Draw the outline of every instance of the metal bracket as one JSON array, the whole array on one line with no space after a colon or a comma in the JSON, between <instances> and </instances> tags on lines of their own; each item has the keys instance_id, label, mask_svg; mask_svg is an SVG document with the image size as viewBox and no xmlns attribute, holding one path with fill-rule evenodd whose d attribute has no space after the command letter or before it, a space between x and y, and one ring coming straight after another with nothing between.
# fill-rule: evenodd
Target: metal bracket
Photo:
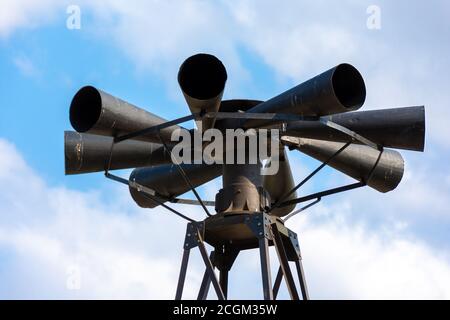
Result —
<instances>
[{"instance_id":1,"label":"metal bracket","mask_svg":"<svg viewBox=\"0 0 450 320\"><path fill-rule=\"evenodd\" d=\"M287 222L286 221L299 213L300 213L306 210L315 205L321 201L321 199L319 196L316 200L302 207L301 208L294 211L288 215L283 219L283 222Z\"/></svg>"},{"instance_id":2,"label":"metal bracket","mask_svg":"<svg viewBox=\"0 0 450 320\"><path fill-rule=\"evenodd\" d=\"M287 229L288 231L288 236L292 246L297 254L297 255L300 260L302 259L301 254L298 238L297 234L289 229Z\"/></svg>"},{"instance_id":3,"label":"metal bracket","mask_svg":"<svg viewBox=\"0 0 450 320\"><path fill-rule=\"evenodd\" d=\"M291 200L286 201L280 204L279 207L283 207L308 201L313 199L322 198L322 197L342 192L366 186L366 182L359 182L351 184L331 189L316 193L306 196Z\"/></svg>"},{"instance_id":4,"label":"metal bracket","mask_svg":"<svg viewBox=\"0 0 450 320\"><path fill-rule=\"evenodd\" d=\"M191 205L201 205L199 201L198 200L186 199L178 198L174 198L169 200L171 203L175 203ZM215 201L211 201L203 200L202 201L205 206L209 206L214 207L215 205Z\"/></svg>"},{"instance_id":5,"label":"metal bracket","mask_svg":"<svg viewBox=\"0 0 450 320\"><path fill-rule=\"evenodd\" d=\"M254 213L256 214L252 214L245 218L245 222L247 225L251 230L255 236L259 239L265 238L271 240L272 238L269 228L271 223L271 218L268 214L264 213Z\"/></svg>"},{"instance_id":6,"label":"metal bracket","mask_svg":"<svg viewBox=\"0 0 450 320\"><path fill-rule=\"evenodd\" d=\"M199 114L194 114L187 116L183 117L154 126L133 132L119 136L114 138L114 143L118 143L127 140L151 133L156 133L163 129L185 122L192 120L199 116Z\"/></svg>"},{"instance_id":7,"label":"metal bracket","mask_svg":"<svg viewBox=\"0 0 450 320\"><path fill-rule=\"evenodd\" d=\"M187 224L187 226L186 235L184 244L184 248L185 250L189 250L198 246L200 242L204 237L204 223L202 222L191 222Z\"/></svg>"},{"instance_id":8,"label":"metal bracket","mask_svg":"<svg viewBox=\"0 0 450 320\"><path fill-rule=\"evenodd\" d=\"M137 191L141 192L143 196L157 203L166 209L177 215L182 218L191 222L195 222L196 221L192 219L183 214L176 210L168 206L163 202L165 201L171 201L163 197L158 196L157 194L153 195L153 191L152 189L141 186L142 188L138 188L139 184L135 183L131 184L131 181L128 180L118 176L111 174L107 171L105 171L105 177L117 182L127 185L131 187L136 188ZM148 189L147 191L143 189Z\"/></svg>"},{"instance_id":9,"label":"metal bracket","mask_svg":"<svg viewBox=\"0 0 450 320\"><path fill-rule=\"evenodd\" d=\"M351 130L347 128L329 120L322 118L319 121L319 122L333 129L341 132L352 138L352 140L356 140L368 146L377 150L381 151L383 150L383 146L375 143L366 138Z\"/></svg>"},{"instance_id":10,"label":"metal bracket","mask_svg":"<svg viewBox=\"0 0 450 320\"><path fill-rule=\"evenodd\" d=\"M194 194L197 200L200 204L205 212L207 216L211 217L212 216L200 197L195 188L190 181L189 177L187 175L184 171L180 164L181 163L176 162L174 157L172 157L171 157L177 168L177 169L182 176L186 183ZM159 128L157 132L159 139L163 145L166 151L167 152L172 156L172 152L168 147L166 143L160 134Z\"/></svg>"},{"instance_id":11,"label":"metal bracket","mask_svg":"<svg viewBox=\"0 0 450 320\"><path fill-rule=\"evenodd\" d=\"M350 141L345 144L338 150L319 166L305 178L298 184L283 196L272 206L270 210L272 210L278 207L280 207L284 200L286 199L308 181L321 170L333 159L346 149L351 143L351 141Z\"/></svg>"}]
</instances>

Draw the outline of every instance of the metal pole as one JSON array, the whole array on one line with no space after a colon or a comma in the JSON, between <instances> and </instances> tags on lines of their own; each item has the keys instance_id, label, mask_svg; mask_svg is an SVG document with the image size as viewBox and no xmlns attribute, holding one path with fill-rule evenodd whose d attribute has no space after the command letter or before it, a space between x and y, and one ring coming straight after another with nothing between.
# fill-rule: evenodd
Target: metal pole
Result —
<instances>
[{"instance_id":1,"label":"metal pole","mask_svg":"<svg viewBox=\"0 0 450 320\"><path fill-rule=\"evenodd\" d=\"M205 264L207 272L215 290L219 300L225 300L225 297L221 287L214 271L213 266L211 262L208 257L208 256L203 240L197 229L197 236L199 241L198 246L199 249L203 260Z\"/></svg>"},{"instance_id":2,"label":"metal pole","mask_svg":"<svg viewBox=\"0 0 450 320\"><path fill-rule=\"evenodd\" d=\"M274 300L276 300L279 290L283 276L282 268L280 267L279 267L275 282L274 284L273 291Z\"/></svg>"},{"instance_id":3,"label":"metal pole","mask_svg":"<svg viewBox=\"0 0 450 320\"><path fill-rule=\"evenodd\" d=\"M205 270L205 271L200 288L197 298L197 300L206 300L208 294L211 281L207 270Z\"/></svg>"},{"instance_id":4,"label":"metal pole","mask_svg":"<svg viewBox=\"0 0 450 320\"><path fill-rule=\"evenodd\" d=\"M282 241L281 237L276 224L271 224L270 227L273 237L274 245L276 249L280 264L286 283L288 290L292 300L299 300L299 297L291 271L289 265L286 253Z\"/></svg>"},{"instance_id":5,"label":"metal pole","mask_svg":"<svg viewBox=\"0 0 450 320\"><path fill-rule=\"evenodd\" d=\"M228 287L228 270L224 269L222 270L220 270L220 274L219 279L220 285L222 289L225 299L227 299Z\"/></svg>"},{"instance_id":6,"label":"metal pole","mask_svg":"<svg viewBox=\"0 0 450 320\"><path fill-rule=\"evenodd\" d=\"M198 295L197 300L206 300L208 294L211 281L209 277L209 274L207 270L205 270L205 271L200 288ZM214 261L215 251L213 251L210 253L210 257L209 257L214 267Z\"/></svg>"},{"instance_id":7,"label":"metal pole","mask_svg":"<svg viewBox=\"0 0 450 320\"><path fill-rule=\"evenodd\" d=\"M273 300L274 298L271 281L269 253L268 248L268 239L262 236L259 240L259 245L261 265L262 280L264 296L264 300Z\"/></svg>"},{"instance_id":8,"label":"metal pole","mask_svg":"<svg viewBox=\"0 0 450 320\"><path fill-rule=\"evenodd\" d=\"M179 276L175 300L181 300L183 290L185 281L187 268L189 259L190 249L184 249L183 254L181 268Z\"/></svg>"},{"instance_id":9,"label":"metal pole","mask_svg":"<svg viewBox=\"0 0 450 320\"><path fill-rule=\"evenodd\" d=\"M296 268L302 293L303 300L309 300L309 295L306 283L304 271L301 260L300 256L299 259L295 261Z\"/></svg>"}]
</instances>

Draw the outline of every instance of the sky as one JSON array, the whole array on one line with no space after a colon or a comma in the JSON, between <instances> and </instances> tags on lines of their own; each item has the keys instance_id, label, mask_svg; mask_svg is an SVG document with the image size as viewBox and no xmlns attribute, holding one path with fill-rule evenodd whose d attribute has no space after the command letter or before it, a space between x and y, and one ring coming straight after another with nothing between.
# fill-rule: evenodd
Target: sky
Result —
<instances>
[{"instance_id":1,"label":"sky","mask_svg":"<svg viewBox=\"0 0 450 320\"><path fill-rule=\"evenodd\" d=\"M99 299L111 298L173 299L180 264L185 222L161 208L141 209L132 200L126 187L105 180L101 173L73 176L64 176L63 131L71 129L68 113L71 98L80 87L90 84L170 120L190 114L176 80L177 71L183 60L195 53L206 52L218 56L227 67L228 77L224 98L268 99L342 62L352 63L363 75L367 89L366 103L360 110L426 105L426 141L424 153L401 151L406 163L404 177L397 190L384 194L365 188L326 198L318 205L290 220L286 225L298 233L311 299L450 299L450 175L450 126L446 123L450 116L450 79L447 74L450 69L450 4L446 1L338 1L325 0L307 1L138 1L0 0L0 298ZM262 299L258 254L254 251L241 253L230 275L230 299ZM306 185L300 193L306 194L350 182L350 178L327 168ZM196 252L192 256L184 298L195 298L204 270ZM319 164L293 150L289 155L296 182L300 180ZM204 199L212 199L222 182L218 178L199 189ZM204 218L200 208L177 205L178 209L197 219ZM81 11L79 28L72 23L73 9ZM275 251L271 251L273 277L276 271ZM283 285L279 297L289 298ZM374 11L379 19L373 24Z\"/></svg>"}]
</instances>

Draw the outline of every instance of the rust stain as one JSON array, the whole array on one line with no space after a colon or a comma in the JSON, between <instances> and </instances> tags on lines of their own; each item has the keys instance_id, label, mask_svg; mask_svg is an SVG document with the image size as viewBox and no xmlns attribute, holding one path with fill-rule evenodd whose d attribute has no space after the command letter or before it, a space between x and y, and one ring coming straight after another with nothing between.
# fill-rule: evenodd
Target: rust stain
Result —
<instances>
[{"instance_id":1,"label":"rust stain","mask_svg":"<svg viewBox=\"0 0 450 320\"><path fill-rule=\"evenodd\" d=\"M75 149L78 163L78 169L80 169L82 165L82 142L80 141L75 145Z\"/></svg>"}]
</instances>

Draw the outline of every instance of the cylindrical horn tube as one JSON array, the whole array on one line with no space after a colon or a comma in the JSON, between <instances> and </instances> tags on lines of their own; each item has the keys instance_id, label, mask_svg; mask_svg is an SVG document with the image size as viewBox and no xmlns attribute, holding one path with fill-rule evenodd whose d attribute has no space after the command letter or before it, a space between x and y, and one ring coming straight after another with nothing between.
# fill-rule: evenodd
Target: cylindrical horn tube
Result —
<instances>
[{"instance_id":1,"label":"cylindrical horn tube","mask_svg":"<svg viewBox=\"0 0 450 320\"><path fill-rule=\"evenodd\" d=\"M270 196L272 203L276 203L278 201L295 187L294 179L292 173L289 160L283 146L279 156L279 165L278 172L274 175L267 175L263 176L263 183L264 187L268 192ZM289 206L277 208L271 211L271 214L280 217L285 216L294 210L296 205L294 204ZM282 201L285 201L295 199L297 196L296 192L294 192ZM272 161L276 160L272 157L266 165L266 167L270 165Z\"/></svg>"},{"instance_id":2,"label":"cylindrical horn tube","mask_svg":"<svg viewBox=\"0 0 450 320\"><path fill-rule=\"evenodd\" d=\"M225 67L219 59L212 55L203 53L194 55L185 60L179 70L178 77L178 81L188 105L192 113L211 112L218 112L227 78L227 73ZM205 118L202 122L202 131L213 127L215 122L214 118Z\"/></svg>"},{"instance_id":3,"label":"cylindrical horn tube","mask_svg":"<svg viewBox=\"0 0 450 320\"><path fill-rule=\"evenodd\" d=\"M65 174L68 175L95 172L103 171L107 169L109 164L111 147L114 138L105 136L79 133L71 131L66 131L64 135L65 161ZM167 153L162 145L154 143L134 140L128 140L115 144L114 146L109 169L124 169L171 163L171 156Z\"/></svg>"},{"instance_id":4,"label":"cylindrical horn tube","mask_svg":"<svg viewBox=\"0 0 450 320\"><path fill-rule=\"evenodd\" d=\"M304 116L321 116L351 111L359 109L364 103L366 95L366 91L364 81L358 70L350 64L341 64L289 90L271 99L266 101L247 111L250 113L279 113L294 114ZM245 120L242 124L245 128L266 126L274 124L274 121L258 120Z\"/></svg>"},{"instance_id":5,"label":"cylindrical horn tube","mask_svg":"<svg viewBox=\"0 0 450 320\"><path fill-rule=\"evenodd\" d=\"M164 165L134 169L130 176L130 180L146 187L154 190L160 195L167 198L175 197L190 191L190 187L185 182L176 165L173 164L169 165ZM222 165L190 164L181 164L183 169L193 186L197 187L218 177L222 174ZM135 202L141 207L146 208L153 208L160 205L147 197L141 192L130 186L130 193Z\"/></svg>"},{"instance_id":6,"label":"cylindrical horn tube","mask_svg":"<svg viewBox=\"0 0 450 320\"><path fill-rule=\"evenodd\" d=\"M380 151L364 145L351 144L344 150L330 161L328 165L341 172L359 181L363 181L369 186L383 193L394 190L398 185L403 177L404 169L404 162L402 157L397 151L384 149L380 156ZM303 153L323 162L329 158L341 148L344 146L344 143L319 140L290 137L283 137L282 141L291 148L295 148ZM373 167L375 167L372 174L371 173Z\"/></svg>"},{"instance_id":7,"label":"cylindrical horn tube","mask_svg":"<svg viewBox=\"0 0 450 320\"><path fill-rule=\"evenodd\" d=\"M378 110L362 111L339 114L328 116L324 118L347 128L378 144L382 145L389 148L396 148L417 151L424 151L425 129L425 112L423 106L413 107L397 108ZM348 136L319 122L313 121L298 121L296 122L287 123L283 135L339 142L347 142L350 138Z\"/></svg>"},{"instance_id":8,"label":"cylindrical horn tube","mask_svg":"<svg viewBox=\"0 0 450 320\"><path fill-rule=\"evenodd\" d=\"M70 121L73 127L77 132L95 134L109 136L118 136L151 127L168 121L98 89L91 86L85 86L78 91L71 102L70 109ZM161 130L161 137L166 141L170 141L171 133L179 126L173 126ZM136 140L142 140L159 143L158 134L152 133L143 136L137 137Z\"/></svg>"}]
</instances>

